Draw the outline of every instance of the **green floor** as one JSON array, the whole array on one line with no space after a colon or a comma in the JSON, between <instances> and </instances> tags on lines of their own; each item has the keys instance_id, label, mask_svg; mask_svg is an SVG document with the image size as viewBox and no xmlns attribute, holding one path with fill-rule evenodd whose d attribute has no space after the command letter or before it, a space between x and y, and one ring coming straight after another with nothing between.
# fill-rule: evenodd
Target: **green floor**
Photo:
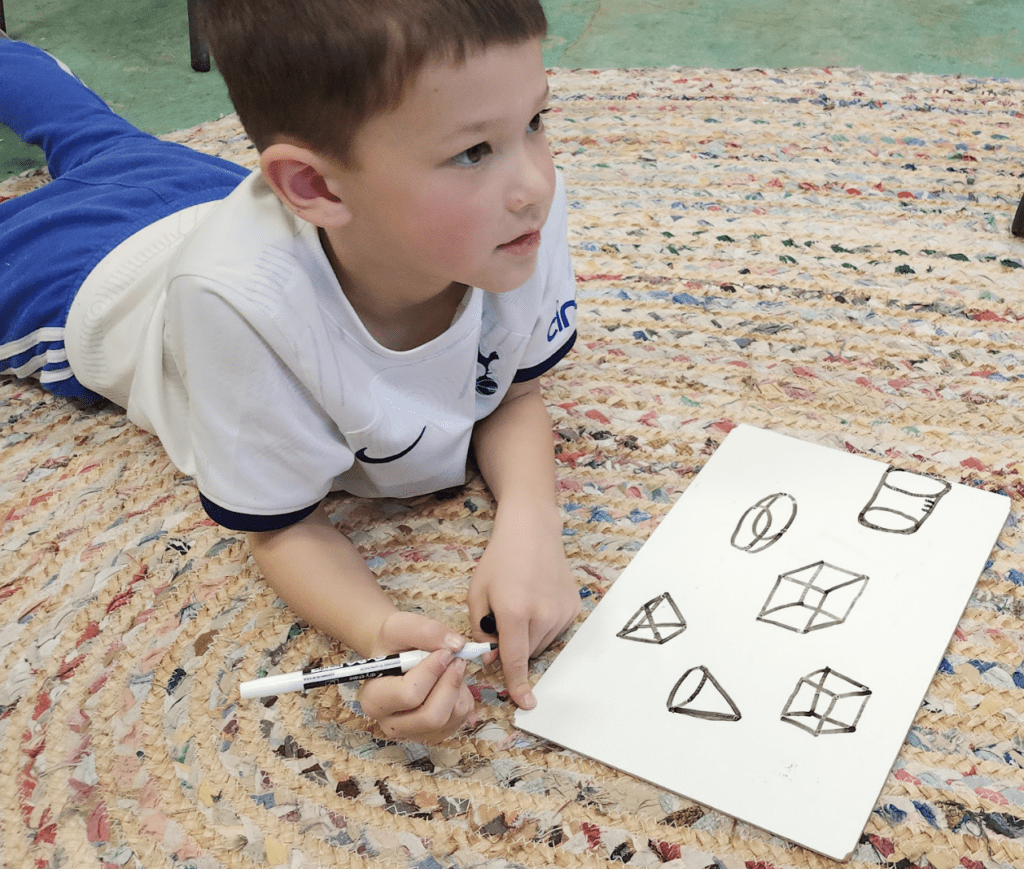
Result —
<instances>
[{"instance_id":1,"label":"green floor","mask_svg":"<svg viewBox=\"0 0 1024 869\"><path fill-rule=\"evenodd\" d=\"M880 71L950 73L972 76L1024 78L1024 0L543 0L551 24L546 54L548 65L572 67L702 66L725 68L745 67L854 66ZM186 0L5 0L8 34L40 45L63 59L118 111L143 128L157 134L191 126L232 111L217 72L202 74L190 70ZM41 152L20 143L0 125L0 178L42 164Z\"/></svg>"}]
</instances>

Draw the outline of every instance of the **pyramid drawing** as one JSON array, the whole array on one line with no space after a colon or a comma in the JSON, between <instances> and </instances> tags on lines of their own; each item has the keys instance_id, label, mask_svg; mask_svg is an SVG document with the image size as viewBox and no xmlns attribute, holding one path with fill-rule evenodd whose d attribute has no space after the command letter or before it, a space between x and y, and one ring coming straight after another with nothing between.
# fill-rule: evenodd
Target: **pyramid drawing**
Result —
<instances>
[{"instance_id":1,"label":"pyramid drawing","mask_svg":"<svg viewBox=\"0 0 1024 869\"><path fill-rule=\"evenodd\" d=\"M632 616L623 629L616 633L618 637L647 643L662 644L683 632L686 628L686 622L670 594L666 592L646 602L633 616Z\"/></svg>"},{"instance_id":2,"label":"pyramid drawing","mask_svg":"<svg viewBox=\"0 0 1024 869\"><path fill-rule=\"evenodd\" d=\"M670 712L708 720L725 721L737 721L741 719L741 712L719 683L706 667L698 666L687 670L674 686L667 702L667 707Z\"/></svg>"}]
</instances>

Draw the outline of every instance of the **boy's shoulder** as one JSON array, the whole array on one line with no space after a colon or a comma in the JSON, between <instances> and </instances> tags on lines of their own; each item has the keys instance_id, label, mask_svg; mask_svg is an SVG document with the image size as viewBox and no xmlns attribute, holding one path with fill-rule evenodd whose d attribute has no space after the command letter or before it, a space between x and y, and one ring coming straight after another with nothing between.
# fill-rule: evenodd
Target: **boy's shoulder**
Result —
<instances>
[{"instance_id":1,"label":"boy's shoulder","mask_svg":"<svg viewBox=\"0 0 1024 869\"><path fill-rule=\"evenodd\" d=\"M283 206L259 171L255 170L232 193L212 207L200 224L183 239L169 266L167 285L168 300L172 307L179 304L189 305L196 295L215 295L255 325L262 321L272 328L275 321L301 319L303 311L314 317L324 298L336 296L336 278L320 243L317 228L295 216Z\"/></svg>"},{"instance_id":2,"label":"boy's shoulder","mask_svg":"<svg viewBox=\"0 0 1024 869\"><path fill-rule=\"evenodd\" d=\"M316 228L295 217L281 203L257 168L227 196L212 207L198 226L182 241L172 267L177 272L216 279L217 275L241 275L266 258L286 258L306 248L317 239Z\"/></svg>"}]
</instances>

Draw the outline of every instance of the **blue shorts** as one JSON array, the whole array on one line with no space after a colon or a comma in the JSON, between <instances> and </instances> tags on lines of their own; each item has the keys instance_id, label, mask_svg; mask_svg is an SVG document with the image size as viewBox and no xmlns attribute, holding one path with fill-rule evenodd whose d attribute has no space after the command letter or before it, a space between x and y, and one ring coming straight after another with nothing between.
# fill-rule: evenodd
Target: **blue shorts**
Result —
<instances>
[{"instance_id":1,"label":"blue shorts","mask_svg":"<svg viewBox=\"0 0 1024 869\"><path fill-rule=\"evenodd\" d=\"M0 38L0 120L25 141L42 147L53 180L45 186L0 204L0 373L34 378L50 391L63 396L95 401L101 397L79 384L69 367L63 338L68 312L75 295L89 273L106 254L141 228L183 208L226 197L250 171L237 165L143 133L111 111L102 100L39 48Z\"/></svg>"}]
</instances>

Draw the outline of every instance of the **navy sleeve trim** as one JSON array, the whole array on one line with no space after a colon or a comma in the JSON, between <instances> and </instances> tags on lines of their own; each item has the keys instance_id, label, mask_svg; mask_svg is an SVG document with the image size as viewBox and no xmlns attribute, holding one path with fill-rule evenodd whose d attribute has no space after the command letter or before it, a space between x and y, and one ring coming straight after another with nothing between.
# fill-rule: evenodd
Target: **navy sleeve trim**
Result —
<instances>
[{"instance_id":1,"label":"navy sleeve trim","mask_svg":"<svg viewBox=\"0 0 1024 869\"><path fill-rule=\"evenodd\" d=\"M552 368L563 358L567 355L574 345L578 333L574 330L572 334L557 352L541 363L530 368L522 369L518 370L513 379L514 383L526 382L534 379L542 375Z\"/></svg>"},{"instance_id":2,"label":"navy sleeve trim","mask_svg":"<svg viewBox=\"0 0 1024 869\"><path fill-rule=\"evenodd\" d=\"M231 530L247 532L269 531L280 530L296 523L312 514L319 507L320 501L304 509L284 514L266 515L257 515L234 512L219 506L200 493L200 499L203 507L208 515L219 524Z\"/></svg>"}]
</instances>

